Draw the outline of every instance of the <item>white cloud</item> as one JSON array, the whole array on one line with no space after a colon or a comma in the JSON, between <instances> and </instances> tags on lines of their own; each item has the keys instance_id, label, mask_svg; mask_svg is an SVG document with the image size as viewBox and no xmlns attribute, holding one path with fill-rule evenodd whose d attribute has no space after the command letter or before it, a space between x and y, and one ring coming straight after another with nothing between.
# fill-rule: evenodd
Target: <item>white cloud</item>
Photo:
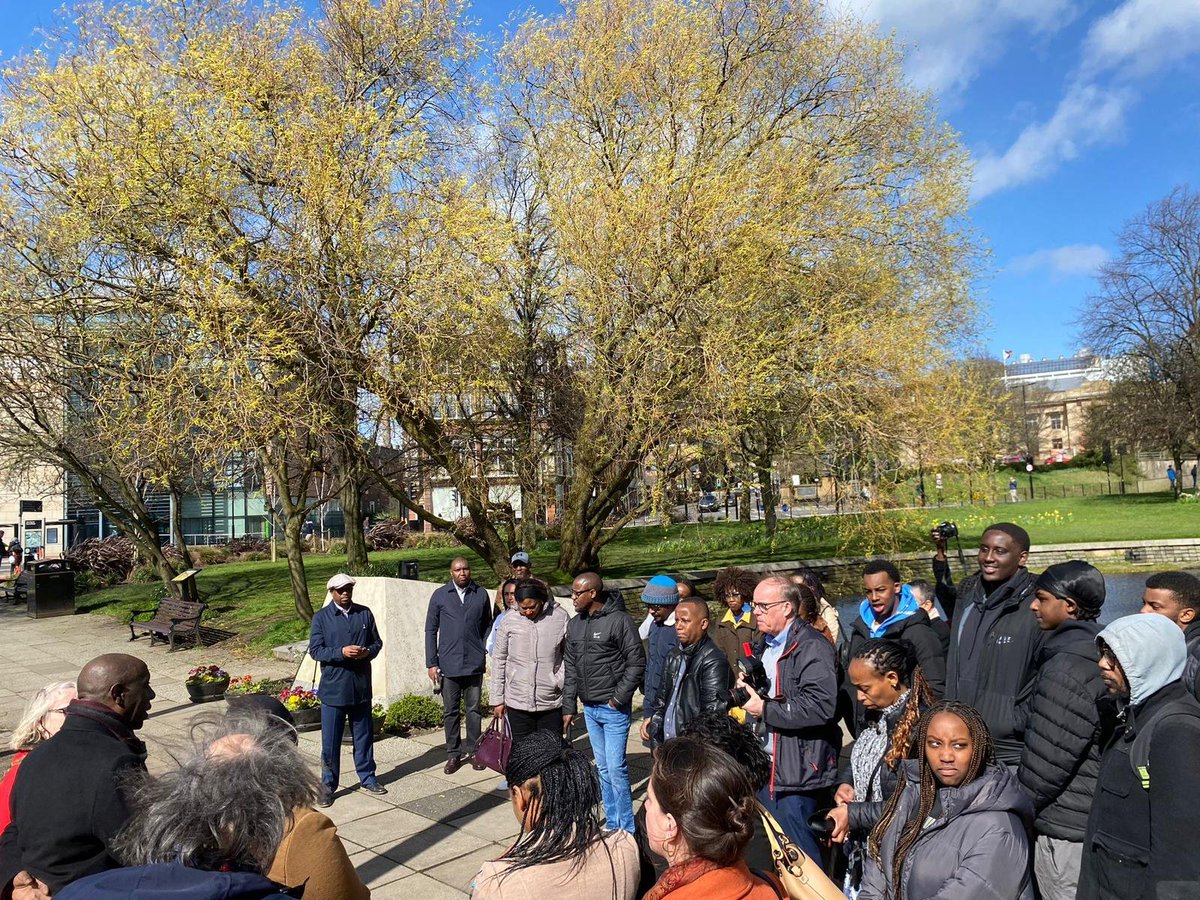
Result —
<instances>
[{"instance_id":1,"label":"white cloud","mask_svg":"<svg viewBox=\"0 0 1200 900\"><path fill-rule=\"evenodd\" d=\"M1132 76L1145 76L1177 62L1200 50L1200 2L1196 0L1129 0L1093 24L1084 40L1081 70L1085 75L1092 76L1102 72L1121 70Z\"/></svg>"},{"instance_id":2,"label":"white cloud","mask_svg":"<svg viewBox=\"0 0 1200 900\"><path fill-rule=\"evenodd\" d=\"M1094 244L1074 244L1055 248L1040 250L1030 254L1014 258L1007 267L1009 271L1019 274L1027 274L1041 270L1049 271L1053 279L1081 276L1090 277L1096 274L1100 267L1110 259L1110 255L1105 248Z\"/></svg>"},{"instance_id":3,"label":"white cloud","mask_svg":"<svg viewBox=\"0 0 1200 900\"><path fill-rule=\"evenodd\" d=\"M1116 9L1092 23L1083 41L1078 69L1050 119L1028 125L1004 154L982 156L976 163L972 194L976 201L996 192L1044 178L1089 147L1114 141L1121 135L1126 114L1136 99L1134 87L1138 81L1200 52L1200 0L1125 0Z\"/></svg>"},{"instance_id":4,"label":"white cloud","mask_svg":"<svg viewBox=\"0 0 1200 900\"><path fill-rule=\"evenodd\" d=\"M1111 89L1090 85L1075 85L1062 99L1049 120L1027 126L1012 145L1001 155L984 155L976 161L972 191L973 199L978 200L998 191L1040 179L1052 173L1062 163L1076 158L1082 149L1110 141L1119 135L1123 127L1125 113L1133 101L1133 92L1123 88Z\"/></svg>"},{"instance_id":5,"label":"white cloud","mask_svg":"<svg viewBox=\"0 0 1200 900\"><path fill-rule=\"evenodd\" d=\"M834 0L834 9L848 12L860 18L878 22L882 31L895 31L899 41L909 47L906 56L906 73L914 85L944 96L962 91L985 68L999 57L1007 40L1015 33L1048 34L1058 30L1075 18L1076 0L901 0Z\"/></svg>"}]
</instances>

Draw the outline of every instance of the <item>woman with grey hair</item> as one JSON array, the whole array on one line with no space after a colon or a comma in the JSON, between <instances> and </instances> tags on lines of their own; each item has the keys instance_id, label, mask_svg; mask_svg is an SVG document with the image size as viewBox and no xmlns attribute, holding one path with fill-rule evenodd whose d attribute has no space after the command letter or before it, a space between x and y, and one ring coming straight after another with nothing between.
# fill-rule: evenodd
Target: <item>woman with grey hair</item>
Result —
<instances>
[{"instance_id":1,"label":"woman with grey hair","mask_svg":"<svg viewBox=\"0 0 1200 900\"><path fill-rule=\"evenodd\" d=\"M135 797L133 815L114 843L114 852L130 868L114 869L76 881L55 896L60 900L89 897L104 891L106 896L156 897L174 891L208 891L223 897L301 896L302 887L289 888L265 877L298 809L311 807L317 796L319 782L310 764L300 753L293 734L261 710L242 707L219 719L203 717L191 725L195 751L178 769L146 782Z\"/></svg>"},{"instance_id":2,"label":"woman with grey hair","mask_svg":"<svg viewBox=\"0 0 1200 900\"><path fill-rule=\"evenodd\" d=\"M20 721L14 728L8 746L15 751L10 767L0 782L0 834L8 825L11 818L10 799L20 763L34 747L57 733L64 723L66 706L77 697L75 681L53 682L40 689L29 702Z\"/></svg>"}]
</instances>

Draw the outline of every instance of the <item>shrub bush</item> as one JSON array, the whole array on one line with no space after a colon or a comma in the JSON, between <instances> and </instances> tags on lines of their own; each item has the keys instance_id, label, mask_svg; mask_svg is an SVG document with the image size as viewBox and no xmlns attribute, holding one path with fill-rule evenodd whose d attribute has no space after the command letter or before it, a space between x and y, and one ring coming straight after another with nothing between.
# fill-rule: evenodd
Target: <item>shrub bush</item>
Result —
<instances>
[{"instance_id":1,"label":"shrub bush","mask_svg":"<svg viewBox=\"0 0 1200 900\"><path fill-rule=\"evenodd\" d=\"M142 565L135 568L130 574L129 581L136 584L152 584L161 580L158 570L154 566L146 565Z\"/></svg>"},{"instance_id":2,"label":"shrub bush","mask_svg":"<svg viewBox=\"0 0 1200 900\"><path fill-rule=\"evenodd\" d=\"M543 532L546 540L557 541L561 540L562 536L562 524L560 519L555 519L544 527Z\"/></svg>"},{"instance_id":3,"label":"shrub bush","mask_svg":"<svg viewBox=\"0 0 1200 900\"><path fill-rule=\"evenodd\" d=\"M332 539L328 542L327 553L330 555L339 555L344 556L346 552L346 543L344 539Z\"/></svg>"},{"instance_id":4,"label":"shrub bush","mask_svg":"<svg viewBox=\"0 0 1200 900\"><path fill-rule=\"evenodd\" d=\"M227 549L223 546L197 546L190 549L193 560L197 565L204 566L219 564L227 561L229 555Z\"/></svg>"},{"instance_id":5,"label":"shrub bush","mask_svg":"<svg viewBox=\"0 0 1200 900\"><path fill-rule=\"evenodd\" d=\"M407 546L414 549L436 549L453 548L461 546L455 537L451 534L444 532L430 532L410 535Z\"/></svg>"},{"instance_id":6,"label":"shrub bush","mask_svg":"<svg viewBox=\"0 0 1200 900\"><path fill-rule=\"evenodd\" d=\"M408 731L415 728L419 729L434 728L442 724L443 714L443 707L436 699L409 693L390 705L385 713L385 727L397 731Z\"/></svg>"}]
</instances>

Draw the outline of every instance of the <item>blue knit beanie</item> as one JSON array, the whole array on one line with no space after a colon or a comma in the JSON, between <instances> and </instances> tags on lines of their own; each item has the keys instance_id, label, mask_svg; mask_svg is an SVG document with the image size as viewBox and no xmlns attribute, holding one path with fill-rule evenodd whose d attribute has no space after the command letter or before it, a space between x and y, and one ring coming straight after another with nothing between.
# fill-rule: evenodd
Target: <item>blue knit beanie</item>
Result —
<instances>
[{"instance_id":1,"label":"blue knit beanie","mask_svg":"<svg viewBox=\"0 0 1200 900\"><path fill-rule=\"evenodd\" d=\"M679 600L676 582L667 575L656 575L649 580L641 595L642 602L648 606L676 606Z\"/></svg>"}]
</instances>

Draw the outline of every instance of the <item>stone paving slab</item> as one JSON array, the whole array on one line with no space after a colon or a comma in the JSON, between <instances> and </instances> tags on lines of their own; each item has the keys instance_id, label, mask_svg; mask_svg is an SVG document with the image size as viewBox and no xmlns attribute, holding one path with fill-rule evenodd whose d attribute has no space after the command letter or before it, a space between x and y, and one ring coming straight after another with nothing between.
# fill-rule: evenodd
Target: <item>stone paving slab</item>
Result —
<instances>
[{"instance_id":1,"label":"stone paving slab","mask_svg":"<svg viewBox=\"0 0 1200 900\"><path fill-rule=\"evenodd\" d=\"M452 775L445 775L444 736L440 731L410 737L386 736L375 743L378 778L390 790L386 796L371 795L358 790L350 744L342 746L342 784L326 814L335 822L351 859L376 900L395 898L430 900L464 900L482 862L502 855L519 830L506 794L495 790L499 774L465 765ZM296 663L239 654L231 645L179 649L172 653L162 643L151 647L145 638L129 643L127 629L117 620L99 614L29 620L23 606L0 608L0 743L4 742L34 692L51 681L71 680L87 660L108 652L130 653L146 661L157 696L140 736L147 742L151 772L167 771L189 751L189 726L197 716L221 715L225 709L224 701L195 706L189 701L184 683L187 671L196 665L216 663L235 674L249 673L262 678L292 678ZM636 721L628 743L630 774L638 807L649 770L650 756L637 737ZM307 732L300 735L300 749L316 770L320 760L320 732ZM575 728L575 745L587 752L586 730ZM6 766L5 754L0 754L0 770Z\"/></svg>"}]
</instances>

